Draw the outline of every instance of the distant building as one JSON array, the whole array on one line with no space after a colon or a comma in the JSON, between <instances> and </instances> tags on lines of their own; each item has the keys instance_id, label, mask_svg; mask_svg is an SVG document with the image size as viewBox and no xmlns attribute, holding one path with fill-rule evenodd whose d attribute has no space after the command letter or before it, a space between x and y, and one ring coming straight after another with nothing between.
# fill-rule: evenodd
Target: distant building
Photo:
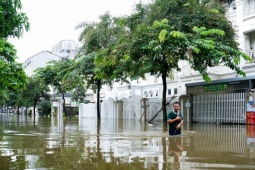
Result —
<instances>
[{"instance_id":1,"label":"distant building","mask_svg":"<svg viewBox=\"0 0 255 170\"><path fill-rule=\"evenodd\" d=\"M37 68L42 68L46 66L48 62L55 60L56 61L60 59L60 57L56 55L51 52L44 50L46 51L43 51L34 55L26 60L23 64L23 67L25 72L27 76L32 76Z\"/></svg>"},{"instance_id":2,"label":"distant building","mask_svg":"<svg viewBox=\"0 0 255 170\"><path fill-rule=\"evenodd\" d=\"M62 40L52 48L52 52L57 55L61 57L61 58L65 58L67 57L72 59L73 58L78 54L79 49L79 45L74 42L75 41L69 40Z\"/></svg>"},{"instance_id":3,"label":"distant building","mask_svg":"<svg viewBox=\"0 0 255 170\"><path fill-rule=\"evenodd\" d=\"M29 58L23 63L23 67L27 76L32 76L37 68L44 67L46 66L49 61L53 61L54 60L56 61L62 58L66 58L67 57L72 59L73 58L78 54L79 46L74 41L70 40L62 40L52 48L52 52L48 51L45 50L41 52L36 54Z\"/></svg>"}]
</instances>

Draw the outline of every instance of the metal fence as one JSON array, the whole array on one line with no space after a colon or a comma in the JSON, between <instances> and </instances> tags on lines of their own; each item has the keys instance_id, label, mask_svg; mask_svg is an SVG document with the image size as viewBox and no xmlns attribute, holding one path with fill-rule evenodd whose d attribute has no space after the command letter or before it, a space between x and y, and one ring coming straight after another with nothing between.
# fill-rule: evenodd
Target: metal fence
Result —
<instances>
[{"instance_id":1,"label":"metal fence","mask_svg":"<svg viewBox=\"0 0 255 170\"><path fill-rule=\"evenodd\" d=\"M193 130L199 133L194 139L193 137L193 151L201 151L206 152L204 151L213 152L211 151L220 152L225 152L238 153L238 156L242 157L245 156L245 150L247 146L247 141L245 128L243 127L246 125L239 125L233 126L221 125L217 126L212 124L193 124Z\"/></svg>"},{"instance_id":2,"label":"metal fence","mask_svg":"<svg viewBox=\"0 0 255 170\"><path fill-rule=\"evenodd\" d=\"M228 94L204 95L194 96L193 99L193 121L196 122L220 123L245 123L246 115L246 94L244 93L230 93Z\"/></svg>"}]
</instances>

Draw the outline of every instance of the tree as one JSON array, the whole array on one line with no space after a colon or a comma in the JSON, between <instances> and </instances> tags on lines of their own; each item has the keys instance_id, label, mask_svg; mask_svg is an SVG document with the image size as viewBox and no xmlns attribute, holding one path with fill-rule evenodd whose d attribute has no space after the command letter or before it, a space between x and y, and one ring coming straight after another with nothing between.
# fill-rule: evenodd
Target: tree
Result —
<instances>
[{"instance_id":1,"label":"tree","mask_svg":"<svg viewBox=\"0 0 255 170\"><path fill-rule=\"evenodd\" d=\"M85 99L86 95L86 89L84 85L85 84L82 84L80 85L76 88L74 90L72 96L72 100L74 101L78 101L76 102L83 103L87 101Z\"/></svg>"},{"instance_id":2,"label":"tree","mask_svg":"<svg viewBox=\"0 0 255 170\"><path fill-rule=\"evenodd\" d=\"M0 102L1 100L0 105L16 106L20 106L19 104L23 101L19 100L19 95L22 90L24 90L27 83L27 76L26 76L21 64L17 63L14 61L6 61L8 60L2 58L2 63L1 61L1 57L0 58L0 66L1 72L0 70L0 75L5 76L0 78ZM10 54L12 50L11 48L10 51L7 50ZM8 56L10 55L6 55L4 56ZM5 50L7 49L6 47ZM1 55L1 51L0 54Z\"/></svg>"},{"instance_id":3,"label":"tree","mask_svg":"<svg viewBox=\"0 0 255 170\"><path fill-rule=\"evenodd\" d=\"M100 64L108 61L103 58L107 58L108 55L110 55L116 42L117 42L119 37L124 33L123 27L119 27L115 22L115 19L108 13L103 14L105 15L100 16L100 23L88 24L83 31L80 36L80 40L84 43L81 52L81 58L78 62L80 63L78 68L81 68L84 79L86 83L87 87L93 89L97 94L97 116L100 120L100 91L103 84L107 84L107 85L111 86L113 81L116 77L117 73L116 69L117 67L109 63L106 67L106 64Z\"/></svg>"},{"instance_id":4,"label":"tree","mask_svg":"<svg viewBox=\"0 0 255 170\"><path fill-rule=\"evenodd\" d=\"M157 0L153 3L148 5L143 5L139 4L137 7L137 12L125 19L126 26L130 28L130 39L125 40L127 49L125 55L129 55L128 59L134 61L134 65L131 75L136 76L138 75L142 77L147 72L162 78L163 86L163 96L162 100L163 120L166 121L166 87L167 89L166 78L175 70L180 71L178 63L182 60L188 60L194 70L198 70L206 81L210 81L207 71L208 67L223 65L227 66L234 70L239 74L245 76L245 74L238 66L241 57L249 61L249 57L238 51L238 45L235 41L235 33L225 16L224 10L219 6L206 1L188 0Z\"/></svg>"},{"instance_id":5,"label":"tree","mask_svg":"<svg viewBox=\"0 0 255 170\"><path fill-rule=\"evenodd\" d=\"M29 28L29 24L28 19L25 14L25 13L19 11L22 9L22 5L20 0L1 0L0 3L0 38L3 39L10 37L8 36L16 37L20 38L23 32L28 30Z\"/></svg>"},{"instance_id":6,"label":"tree","mask_svg":"<svg viewBox=\"0 0 255 170\"><path fill-rule=\"evenodd\" d=\"M0 78L0 91L3 91L8 89L10 90L14 90L14 91L25 87L25 85L27 78L21 64L15 62L16 56L16 51L13 46L4 39L0 39Z\"/></svg>"},{"instance_id":7,"label":"tree","mask_svg":"<svg viewBox=\"0 0 255 170\"><path fill-rule=\"evenodd\" d=\"M63 78L63 84L66 84L66 86L72 87L68 90L71 90L72 96L72 100L79 102L84 102L85 100L86 94L86 90L85 83L81 74L81 72L80 68L75 60L70 60L72 61L69 66L70 67L66 68L66 72Z\"/></svg>"},{"instance_id":8,"label":"tree","mask_svg":"<svg viewBox=\"0 0 255 170\"><path fill-rule=\"evenodd\" d=\"M100 91L102 84L102 79L97 78L95 73L94 71L95 67L94 63L95 53L91 53L87 55L83 55L81 59L77 61L77 67L80 71L80 74L86 83L86 88L90 88L91 89L95 92L97 93L97 118L100 119Z\"/></svg>"},{"instance_id":9,"label":"tree","mask_svg":"<svg viewBox=\"0 0 255 170\"><path fill-rule=\"evenodd\" d=\"M33 110L34 116L35 118L35 109L39 101L41 101L43 99L49 99L49 94L48 96L49 88L43 81L40 77L36 76L31 76L33 77L29 77L29 80L25 90L23 91L21 95L23 100L27 101L26 104L33 106Z\"/></svg>"},{"instance_id":10,"label":"tree","mask_svg":"<svg viewBox=\"0 0 255 170\"><path fill-rule=\"evenodd\" d=\"M64 58L58 61L53 61L49 63L48 63L46 67L37 69L36 71L36 75L40 77L45 83L45 84L53 86L57 91L59 94L60 92L63 101L62 105L63 107L64 115L67 116L65 105L65 93L69 91L70 92L71 91L81 84L81 81L79 77L78 79L78 76L74 74L70 74L70 70L74 70L69 68L73 68L74 64L74 60L68 59L69 58Z\"/></svg>"},{"instance_id":11,"label":"tree","mask_svg":"<svg viewBox=\"0 0 255 170\"><path fill-rule=\"evenodd\" d=\"M38 111L39 115L43 116L46 115L46 116L50 115L51 111L51 101L49 99L45 99L38 102Z\"/></svg>"},{"instance_id":12,"label":"tree","mask_svg":"<svg viewBox=\"0 0 255 170\"><path fill-rule=\"evenodd\" d=\"M21 37L22 33L29 29L29 24L28 19L24 13L20 11L22 7L20 0L1 0L0 3L0 71L0 93L2 98L6 100L7 96L6 91L9 90L14 91L14 92L21 88L24 88L26 83L26 77L21 64L15 63L16 55L16 51L13 45L10 44L7 40L7 38L12 37Z\"/></svg>"}]
</instances>

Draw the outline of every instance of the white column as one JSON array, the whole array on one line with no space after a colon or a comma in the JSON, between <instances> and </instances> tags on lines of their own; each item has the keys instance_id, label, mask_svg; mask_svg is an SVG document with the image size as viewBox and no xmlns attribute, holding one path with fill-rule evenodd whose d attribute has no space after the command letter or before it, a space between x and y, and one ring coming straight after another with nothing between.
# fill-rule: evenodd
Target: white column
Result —
<instances>
[{"instance_id":1,"label":"white column","mask_svg":"<svg viewBox=\"0 0 255 170\"><path fill-rule=\"evenodd\" d=\"M83 122L82 124L83 120L83 109L84 103L80 103L79 108L79 125L80 127L83 126Z\"/></svg>"},{"instance_id":2,"label":"white column","mask_svg":"<svg viewBox=\"0 0 255 170\"><path fill-rule=\"evenodd\" d=\"M237 38L238 36L237 40L239 43L239 48L244 52L246 52L245 41L244 29L245 26L243 22L244 16L244 7L245 1L243 0L237 0L235 1L236 5L236 10L235 8L236 16L236 21L237 22L233 23L234 29L238 32L236 32L237 34ZM241 60L240 65L244 65L245 63L245 61L243 60Z\"/></svg>"}]
</instances>

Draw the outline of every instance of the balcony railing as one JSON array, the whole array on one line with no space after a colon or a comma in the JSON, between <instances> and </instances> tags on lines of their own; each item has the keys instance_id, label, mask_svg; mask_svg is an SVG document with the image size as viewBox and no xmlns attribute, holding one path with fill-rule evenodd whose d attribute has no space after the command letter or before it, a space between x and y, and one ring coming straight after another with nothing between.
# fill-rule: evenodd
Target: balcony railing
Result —
<instances>
[{"instance_id":1,"label":"balcony railing","mask_svg":"<svg viewBox=\"0 0 255 170\"><path fill-rule=\"evenodd\" d=\"M245 17L255 14L255 3L253 2L249 3L244 5L244 17Z\"/></svg>"}]
</instances>

